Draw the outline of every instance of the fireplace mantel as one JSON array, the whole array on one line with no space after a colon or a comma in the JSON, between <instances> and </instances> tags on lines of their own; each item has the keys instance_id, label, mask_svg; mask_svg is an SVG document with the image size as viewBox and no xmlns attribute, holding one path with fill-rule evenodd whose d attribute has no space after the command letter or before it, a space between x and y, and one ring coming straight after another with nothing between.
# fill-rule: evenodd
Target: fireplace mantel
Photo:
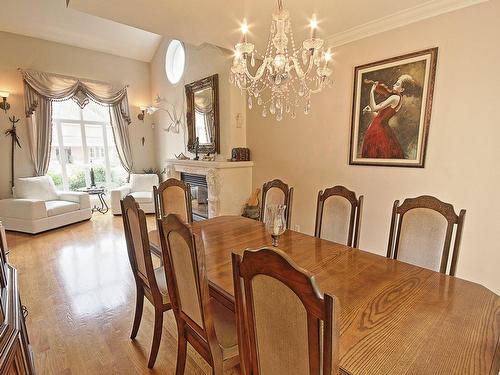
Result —
<instances>
[{"instance_id":1,"label":"fireplace mantel","mask_svg":"<svg viewBox=\"0 0 500 375\"><path fill-rule=\"evenodd\" d=\"M175 178L180 179L181 172L206 176L208 188L208 214L209 218L224 215L241 215L243 207L246 201L252 193L252 170L254 163L251 161L233 162L227 161L211 161L166 159L166 170L167 178Z\"/></svg>"},{"instance_id":2,"label":"fireplace mantel","mask_svg":"<svg viewBox=\"0 0 500 375\"><path fill-rule=\"evenodd\" d=\"M254 165L253 161L242 161L238 162L224 161L211 161L189 160L167 159L166 161L167 165L178 166L191 167L208 169L213 168L219 169L238 168L244 168L253 167Z\"/></svg>"}]
</instances>

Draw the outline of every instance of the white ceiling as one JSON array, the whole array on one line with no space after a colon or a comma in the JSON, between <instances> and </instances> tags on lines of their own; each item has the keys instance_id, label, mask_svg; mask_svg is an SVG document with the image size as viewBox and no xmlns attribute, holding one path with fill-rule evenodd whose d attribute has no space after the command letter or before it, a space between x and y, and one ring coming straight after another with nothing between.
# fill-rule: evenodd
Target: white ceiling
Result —
<instances>
[{"instance_id":1,"label":"white ceiling","mask_svg":"<svg viewBox=\"0 0 500 375\"><path fill-rule=\"evenodd\" d=\"M67 9L65 0L3 0L0 6L0 31L4 31L38 38L126 57L149 62L154 54L162 38L160 35L87 14L73 9Z\"/></svg>"},{"instance_id":2,"label":"white ceiling","mask_svg":"<svg viewBox=\"0 0 500 375\"><path fill-rule=\"evenodd\" d=\"M272 12L276 9L277 0L99 0L70 0L70 7L95 15L156 33L165 36L174 37L196 45L207 42L231 49L239 37L239 28L241 20L245 17L249 25L252 39L259 47L267 41ZM315 13L319 21L319 34L323 37L329 37L331 44L338 45L426 18L488 0L326 0L284 0L286 6L290 11L296 36L296 40L303 40L309 33L307 26L311 15Z\"/></svg>"},{"instance_id":3,"label":"white ceiling","mask_svg":"<svg viewBox=\"0 0 500 375\"><path fill-rule=\"evenodd\" d=\"M272 13L276 8L276 0L69 0L69 8L66 8L66 0L3 0L0 9L0 30L39 38L145 61L151 60L163 36L174 37L186 42L197 45L207 42L231 49L240 38L239 29L241 21L246 18L250 27L250 38L260 48L267 40ZM309 34L308 22L312 14L316 13L319 23L319 36L328 39L329 44L335 46L420 20L482 2L486 0L285 0L285 6L290 10L296 42L302 40Z\"/></svg>"}]
</instances>

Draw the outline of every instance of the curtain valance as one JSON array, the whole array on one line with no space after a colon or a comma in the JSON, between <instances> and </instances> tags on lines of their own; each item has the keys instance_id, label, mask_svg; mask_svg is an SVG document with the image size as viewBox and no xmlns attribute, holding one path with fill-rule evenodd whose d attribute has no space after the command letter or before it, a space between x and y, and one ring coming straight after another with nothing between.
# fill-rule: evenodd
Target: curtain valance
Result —
<instances>
[{"instance_id":1,"label":"curtain valance","mask_svg":"<svg viewBox=\"0 0 500 375\"><path fill-rule=\"evenodd\" d=\"M127 86L117 86L107 83L30 70L21 70L25 91L25 110L28 121L28 131L31 155L34 165L36 175L45 175L48 169L50 158L50 151L52 135L52 102L72 99L83 109L91 100L100 105L110 107L110 118L115 142L120 160L124 168L130 173L133 167L131 149L127 125L131 123L127 92Z\"/></svg>"},{"instance_id":2,"label":"curtain valance","mask_svg":"<svg viewBox=\"0 0 500 375\"><path fill-rule=\"evenodd\" d=\"M194 96L194 106L196 111L203 114L212 112L213 108L212 91L211 89L206 89L199 92L196 92Z\"/></svg>"},{"instance_id":3,"label":"curtain valance","mask_svg":"<svg viewBox=\"0 0 500 375\"><path fill-rule=\"evenodd\" d=\"M22 70L23 79L25 83L26 115L30 116L39 104L39 95L51 101L61 101L72 99L82 108L91 100L98 104L111 107L119 105L124 120L129 124L131 123L127 94L127 86L115 86L107 83L48 73L31 70Z\"/></svg>"}]
</instances>

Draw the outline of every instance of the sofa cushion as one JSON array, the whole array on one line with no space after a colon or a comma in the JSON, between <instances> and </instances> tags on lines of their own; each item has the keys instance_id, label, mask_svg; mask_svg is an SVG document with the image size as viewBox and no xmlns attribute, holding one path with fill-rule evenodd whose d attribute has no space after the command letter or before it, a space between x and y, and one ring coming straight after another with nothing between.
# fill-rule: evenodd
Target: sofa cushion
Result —
<instances>
[{"instance_id":1,"label":"sofa cushion","mask_svg":"<svg viewBox=\"0 0 500 375\"><path fill-rule=\"evenodd\" d=\"M153 193L151 192L133 192L128 195L131 195L135 199L137 203L141 204L142 203L152 203L153 201Z\"/></svg>"},{"instance_id":2,"label":"sofa cushion","mask_svg":"<svg viewBox=\"0 0 500 375\"><path fill-rule=\"evenodd\" d=\"M130 174L130 184L131 192L153 192L153 186L158 186L158 176L155 174Z\"/></svg>"},{"instance_id":3,"label":"sofa cushion","mask_svg":"<svg viewBox=\"0 0 500 375\"><path fill-rule=\"evenodd\" d=\"M79 204L79 208L80 210L90 208L90 197L88 193L82 192L74 192L70 191L68 192L58 192L58 200L73 202L77 203Z\"/></svg>"},{"instance_id":4,"label":"sofa cushion","mask_svg":"<svg viewBox=\"0 0 500 375\"><path fill-rule=\"evenodd\" d=\"M46 201L45 204L47 212L47 216L52 217L50 216L55 216L70 212L76 211L80 209L80 205L78 203L66 201L56 200L52 200L54 201Z\"/></svg>"},{"instance_id":5,"label":"sofa cushion","mask_svg":"<svg viewBox=\"0 0 500 375\"><path fill-rule=\"evenodd\" d=\"M51 177L49 176L40 176L36 177L24 177L15 179L14 198L29 199L36 199L46 201L57 200L58 198L55 186Z\"/></svg>"}]
</instances>

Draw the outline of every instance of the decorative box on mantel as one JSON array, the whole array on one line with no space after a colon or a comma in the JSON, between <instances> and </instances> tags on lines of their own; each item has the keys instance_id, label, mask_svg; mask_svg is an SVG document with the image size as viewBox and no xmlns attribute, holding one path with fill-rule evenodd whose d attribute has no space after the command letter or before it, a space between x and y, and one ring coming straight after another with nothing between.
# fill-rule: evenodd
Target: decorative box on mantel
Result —
<instances>
[{"instance_id":1,"label":"decorative box on mantel","mask_svg":"<svg viewBox=\"0 0 500 375\"><path fill-rule=\"evenodd\" d=\"M224 161L209 161L168 159L166 162L166 172L167 178L174 178L181 179L181 173L205 176L208 188L208 217L210 218L225 215L241 215L244 204L252 192L252 175L253 161L232 162Z\"/></svg>"}]
</instances>

